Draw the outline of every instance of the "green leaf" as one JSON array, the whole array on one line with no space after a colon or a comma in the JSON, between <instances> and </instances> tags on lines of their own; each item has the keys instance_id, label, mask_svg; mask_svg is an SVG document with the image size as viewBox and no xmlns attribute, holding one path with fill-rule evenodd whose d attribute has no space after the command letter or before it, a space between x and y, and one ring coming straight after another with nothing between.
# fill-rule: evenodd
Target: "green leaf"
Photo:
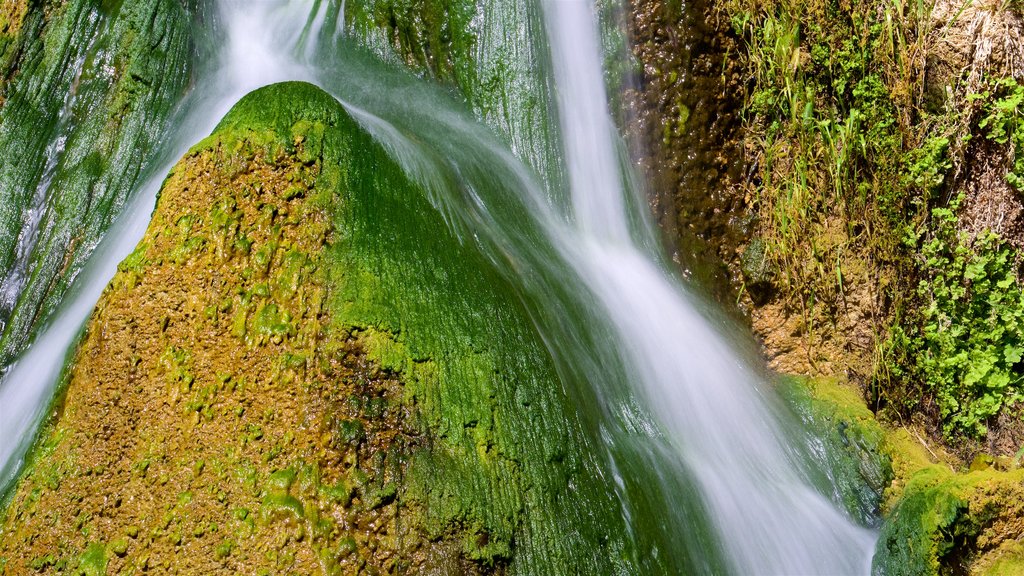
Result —
<instances>
[{"instance_id":1,"label":"green leaf","mask_svg":"<svg viewBox=\"0 0 1024 576\"><path fill-rule=\"evenodd\" d=\"M1019 345L1007 345L1004 350L1004 358L1007 364L1011 366L1019 362L1024 354L1024 346Z\"/></svg>"}]
</instances>

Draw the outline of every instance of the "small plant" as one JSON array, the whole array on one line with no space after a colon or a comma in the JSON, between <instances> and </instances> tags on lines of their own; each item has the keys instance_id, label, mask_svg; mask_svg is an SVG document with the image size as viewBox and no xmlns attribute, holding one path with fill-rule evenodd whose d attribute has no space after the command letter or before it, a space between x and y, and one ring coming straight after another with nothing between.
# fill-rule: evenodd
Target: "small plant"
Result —
<instances>
[{"instance_id":1,"label":"small plant","mask_svg":"<svg viewBox=\"0 0 1024 576\"><path fill-rule=\"evenodd\" d=\"M905 183L921 192L923 202L930 202L936 199L946 179L946 175L952 167L952 162L949 156L950 139L943 136L928 138L920 147L908 152L906 169L904 173Z\"/></svg>"},{"instance_id":2,"label":"small plant","mask_svg":"<svg viewBox=\"0 0 1024 576\"><path fill-rule=\"evenodd\" d=\"M1004 78L994 82L993 88L971 98L983 101L982 118L977 124L987 139L1002 145L1010 145L1013 157L1013 168L1007 175L1007 180L1017 191L1024 191L1024 122L1021 117L1024 113L1024 86L1012 78Z\"/></svg>"},{"instance_id":3,"label":"small plant","mask_svg":"<svg viewBox=\"0 0 1024 576\"><path fill-rule=\"evenodd\" d=\"M919 300L918 325L907 332L900 331L893 336L906 350L914 372L937 401L945 435L960 433L977 437L987 433L986 422L1005 408L1021 400L1024 396L1024 294L1014 272L1016 254L993 233L986 232L973 237L956 229L956 214L959 198L948 207L932 209L931 232L920 246L919 283L915 292Z\"/></svg>"}]
</instances>

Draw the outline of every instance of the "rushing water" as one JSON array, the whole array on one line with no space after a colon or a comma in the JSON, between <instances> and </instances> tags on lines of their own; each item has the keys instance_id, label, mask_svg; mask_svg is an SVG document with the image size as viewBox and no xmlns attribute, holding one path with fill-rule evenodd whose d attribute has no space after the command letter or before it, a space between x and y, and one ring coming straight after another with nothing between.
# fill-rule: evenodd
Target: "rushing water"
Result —
<instances>
[{"instance_id":1,"label":"rushing water","mask_svg":"<svg viewBox=\"0 0 1024 576\"><path fill-rule=\"evenodd\" d=\"M207 135L235 101L253 88L283 80L309 80L327 89L426 188L456 235L477 244L519 288L586 423L605 448L604 461L618 486L623 512L640 549L648 552L645 572L765 574L869 574L874 534L855 524L809 483L810 470L791 447L767 383L735 347L701 299L682 286L654 249L653 234L630 182L620 142L608 110L595 9L589 0L549 0L516 31L545 46L551 65L535 69L555 88L562 162L524 164L503 141L444 92L380 62L345 39L343 2L312 2L223 2L218 9L222 49L185 104L165 154L151 166L150 176L76 282L55 322L46 328L0 384L0 439L0 490L11 481L53 393L65 355L117 265L142 237L164 174L189 145ZM536 141L524 158L551 143Z\"/></svg>"}]
</instances>

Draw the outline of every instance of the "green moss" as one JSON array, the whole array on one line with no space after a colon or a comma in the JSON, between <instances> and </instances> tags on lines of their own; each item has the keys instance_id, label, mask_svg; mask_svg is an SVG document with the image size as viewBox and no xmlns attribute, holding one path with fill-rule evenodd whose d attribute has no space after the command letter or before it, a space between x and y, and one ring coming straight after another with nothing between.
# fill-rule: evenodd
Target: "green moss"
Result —
<instances>
[{"instance_id":1,"label":"green moss","mask_svg":"<svg viewBox=\"0 0 1024 576\"><path fill-rule=\"evenodd\" d=\"M1016 542L999 550L997 558L981 572L985 576L1016 576L1024 573L1024 543Z\"/></svg>"},{"instance_id":2,"label":"green moss","mask_svg":"<svg viewBox=\"0 0 1024 576\"><path fill-rule=\"evenodd\" d=\"M299 519L305 519L305 510L301 501L295 497L287 494L268 494L262 502L264 517L268 519L278 513L290 514Z\"/></svg>"},{"instance_id":3,"label":"green moss","mask_svg":"<svg viewBox=\"0 0 1024 576\"><path fill-rule=\"evenodd\" d=\"M225 541L217 546L215 550L215 558L219 560L223 560L230 556L235 546L233 542L229 541Z\"/></svg>"},{"instance_id":4,"label":"green moss","mask_svg":"<svg viewBox=\"0 0 1024 576\"><path fill-rule=\"evenodd\" d=\"M972 569L987 574L996 569L1012 571L1019 563L1015 544L1024 534L1019 525L1019 518L1024 512L1024 470L1000 471L989 468L957 474L947 464L933 464L921 445L905 428L890 430L876 422L857 390L838 381L827 379L788 379L783 382L783 391L817 436L826 442L828 466L840 480L837 486L848 509L865 522L871 522L885 511L873 563L872 574L889 576L964 573ZM852 484L849 478L860 479Z\"/></svg>"},{"instance_id":5,"label":"green moss","mask_svg":"<svg viewBox=\"0 0 1024 576\"><path fill-rule=\"evenodd\" d=\"M258 335L281 338L295 335L295 329L291 322L291 316L285 311L280 310L276 303L269 303L258 308L253 320L253 328Z\"/></svg>"},{"instance_id":6,"label":"green moss","mask_svg":"<svg viewBox=\"0 0 1024 576\"><path fill-rule=\"evenodd\" d=\"M872 523L881 511L884 493L894 479L892 447L888 443L888 434L876 420L858 393L850 387L832 379L787 378L782 381L781 389L815 437L826 444L822 463L827 470L844 506L850 514L866 524Z\"/></svg>"},{"instance_id":7,"label":"green moss","mask_svg":"<svg viewBox=\"0 0 1024 576\"><path fill-rule=\"evenodd\" d=\"M86 576L104 576L106 573L108 559L105 547L98 543L90 543L79 560L78 571Z\"/></svg>"},{"instance_id":8,"label":"green moss","mask_svg":"<svg viewBox=\"0 0 1024 576\"><path fill-rule=\"evenodd\" d=\"M332 332L339 340L353 334L370 359L402 380L405 402L414 402L432 446L409 455L402 484L360 481L357 475L334 489L338 501L347 501L353 489L370 508L395 498L430 538L454 537L463 543L463 554L485 565L509 565L514 573L569 574L583 557L601 574L629 569L629 544L609 480L598 475L578 420L557 382L553 365L514 292L484 256L452 235L421 189L411 183L385 151L357 126L332 98L308 84L288 83L257 90L238 103L210 137L193 150L253 142L270 154L287 154L298 145L319 149L324 167L306 201L318 202L331 216L338 233L325 254ZM305 265L300 254L284 255L285 268L274 266L270 293L283 294ZM268 304L255 314L268 316L252 325L277 326L285 312ZM299 511L301 503L293 497L269 496L265 504ZM532 398L528 409L514 399L518 397ZM270 267L272 251L257 264Z\"/></svg>"},{"instance_id":9,"label":"green moss","mask_svg":"<svg viewBox=\"0 0 1024 576\"><path fill-rule=\"evenodd\" d=\"M1024 536L1013 520L1021 513L1021 498L1024 493L1024 471L1001 472L990 470L955 475L947 467L936 465L917 472L910 480L898 504L883 524L873 564L874 574L898 575L952 573L972 564L1004 542L1011 543Z\"/></svg>"},{"instance_id":10,"label":"green moss","mask_svg":"<svg viewBox=\"0 0 1024 576\"><path fill-rule=\"evenodd\" d=\"M147 243L140 243L133 252L118 264L118 270L121 272L141 272L142 268L147 264L146 255L148 248Z\"/></svg>"},{"instance_id":11,"label":"green moss","mask_svg":"<svg viewBox=\"0 0 1024 576\"><path fill-rule=\"evenodd\" d=\"M272 473L267 480L267 487L271 492L278 493L287 493L296 479L296 473L294 469L288 468Z\"/></svg>"},{"instance_id":12,"label":"green moss","mask_svg":"<svg viewBox=\"0 0 1024 576\"><path fill-rule=\"evenodd\" d=\"M110 546L110 550L118 557L124 557L127 553L128 547L128 543L126 539L120 538L122 539L117 539L111 542Z\"/></svg>"}]
</instances>

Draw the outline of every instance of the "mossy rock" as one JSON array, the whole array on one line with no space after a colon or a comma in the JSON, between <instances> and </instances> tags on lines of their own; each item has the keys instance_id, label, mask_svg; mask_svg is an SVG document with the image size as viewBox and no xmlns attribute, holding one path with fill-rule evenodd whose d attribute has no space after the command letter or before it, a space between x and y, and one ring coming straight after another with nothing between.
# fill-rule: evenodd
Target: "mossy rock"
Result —
<instances>
[{"instance_id":1,"label":"mossy rock","mask_svg":"<svg viewBox=\"0 0 1024 576\"><path fill-rule=\"evenodd\" d=\"M905 428L894 429L878 423L855 388L836 379L783 378L782 391L815 436L824 442L826 464L834 473L838 495L850 514L869 524L880 523L880 534L871 572L878 576L970 574L986 575L1019 574L1024 564L1024 551L1018 543L1024 534L1024 470L998 470L976 464L972 470L956 473L948 462L939 461Z\"/></svg>"},{"instance_id":2,"label":"mossy rock","mask_svg":"<svg viewBox=\"0 0 1024 576\"><path fill-rule=\"evenodd\" d=\"M933 574L991 574L1012 573L1022 565L1019 541L1024 535L1024 470L1004 471L989 470L955 474L947 466L937 465L920 471L911 478L899 502L883 524L873 564L873 574L891 576Z\"/></svg>"},{"instance_id":3,"label":"mossy rock","mask_svg":"<svg viewBox=\"0 0 1024 576\"><path fill-rule=\"evenodd\" d=\"M0 526L0 555L12 569L72 564L104 542L107 572L149 571L355 573L359 570L408 573L445 569L445 573L576 574L582 565L595 573L640 573L611 480L603 477L574 407L563 392L550 358L515 293L474 245L459 243L422 191L332 97L310 84L285 83L260 89L241 99L210 136L194 147L168 176L145 238L108 286L78 351L58 416L42 433L43 445L22 477Z\"/></svg>"},{"instance_id":4,"label":"mossy rock","mask_svg":"<svg viewBox=\"0 0 1024 576\"><path fill-rule=\"evenodd\" d=\"M188 89L193 61L193 19L198 4L173 0L69 0L58 2L19 1L2 3L0 24L0 148L19 161L0 164L0 276L21 280L7 287L16 293L0 306L0 366L8 366L61 301L69 285L143 177L148 160L155 157L174 108ZM38 232L34 237L25 226L27 210L39 210ZM18 33L4 43L5 18Z\"/></svg>"},{"instance_id":5,"label":"mossy rock","mask_svg":"<svg viewBox=\"0 0 1024 576\"><path fill-rule=\"evenodd\" d=\"M752 299L756 304L760 305L769 301L773 295L775 290L774 282L776 274L775 268L767 251L767 246L764 240L760 238L754 238L743 251L740 258L740 265L743 276L744 284Z\"/></svg>"},{"instance_id":6,"label":"mossy rock","mask_svg":"<svg viewBox=\"0 0 1024 576\"><path fill-rule=\"evenodd\" d=\"M888 442L888 433L875 419L855 390L834 379L784 377L781 382L781 389L785 398L789 401L811 433L824 447L821 464L830 472L832 486L848 513L864 524L874 524L882 510L885 492L894 479L893 461L894 456Z\"/></svg>"}]
</instances>

